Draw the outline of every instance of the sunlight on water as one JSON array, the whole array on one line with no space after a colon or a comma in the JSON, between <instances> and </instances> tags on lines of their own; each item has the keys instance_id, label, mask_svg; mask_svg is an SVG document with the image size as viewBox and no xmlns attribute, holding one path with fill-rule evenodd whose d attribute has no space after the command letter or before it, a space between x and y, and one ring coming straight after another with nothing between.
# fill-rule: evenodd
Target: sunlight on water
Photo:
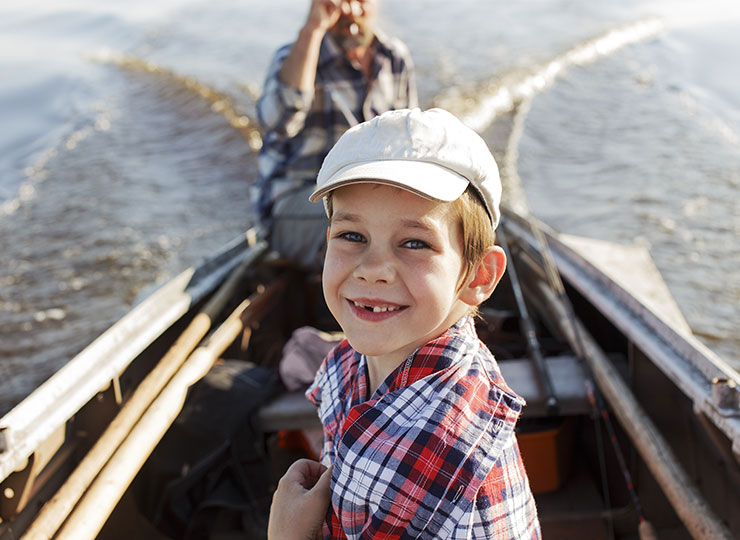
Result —
<instances>
[{"instance_id":1,"label":"sunlight on water","mask_svg":"<svg viewBox=\"0 0 740 540\"><path fill-rule=\"evenodd\" d=\"M261 140L253 109L273 50L294 39L307 12L308 0L275 0L269 3L192 0L43 0L38 2L0 1L0 72L13 74L0 84L0 188L0 245L5 263L0 266L0 411L17 401L124 313L140 294L211 253L253 222L248 192L256 174L256 152ZM422 106L445 106L481 132L501 160L502 177L522 176L534 209L561 227L649 247L695 330L738 366L738 249L740 173L740 82L735 71L740 4L734 2L555 0L501 4L483 0L454 3L437 0L382 2L382 27L407 41L415 60Z\"/></svg>"},{"instance_id":2,"label":"sunlight on water","mask_svg":"<svg viewBox=\"0 0 740 540\"><path fill-rule=\"evenodd\" d=\"M167 79L169 83L181 86L189 91L193 92L210 104L213 111L223 116L233 128L241 133L252 151L257 152L262 146L262 140L260 130L256 120L250 118L239 110L232 97L214 89L193 77L175 73L171 70L140 58L111 51L105 49L90 55L91 59L98 62L114 65L127 70L142 72ZM256 101L258 96L252 94L252 99Z\"/></svg>"},{"instance_id":3,"label":"sunlight on water","mask_svg":"<svg viewBox=\"0 0 740 540\"><path fill-rule=\"evenodd\" d=\"M487 95L484 91L472 111L461 113L460 117L464 123L479 132L485 130L495 119L498 114L512 110L517 103L531 98L549 88L560 74L569 67L583 65L608 55L622 47L653 37L664 28L662 22L656 18L632 24L623 28L613 30L600 37L585 42L548 62L520 80L507 81L492 93Z\"/></svg>"}]
</instances>

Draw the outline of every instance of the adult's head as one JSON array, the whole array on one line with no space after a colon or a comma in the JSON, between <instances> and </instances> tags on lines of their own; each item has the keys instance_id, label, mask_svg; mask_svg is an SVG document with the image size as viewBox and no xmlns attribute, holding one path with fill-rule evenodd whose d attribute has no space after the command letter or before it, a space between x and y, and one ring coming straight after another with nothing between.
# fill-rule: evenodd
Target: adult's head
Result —
<instances>
[{"instance_id":1,"label":"adult's head","mask_svg":"<svg viewBox=\"0 0 740 540\"><path fill-rule=\"evenodd\" d=\"M359 48L369 46L374 37L378 8L378 0L337 0L340 4L341 13L337 21L329 31L339 46L345 51L349 51Z\"/></svg>"}]
</instances>

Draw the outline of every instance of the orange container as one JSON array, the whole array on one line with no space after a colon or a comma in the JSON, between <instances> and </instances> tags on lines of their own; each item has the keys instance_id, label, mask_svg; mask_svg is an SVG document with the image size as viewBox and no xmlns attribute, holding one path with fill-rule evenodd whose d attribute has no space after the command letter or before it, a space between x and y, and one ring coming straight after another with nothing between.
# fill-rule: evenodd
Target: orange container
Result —
<instances>
[{"instance_id":1,"label":"orange container","mask_svg":"<svg viewBox=\"0 0 740 540\"><path fill-rule=\"evenodd\" d=\"M557 490L563 484L570 471L572 460L575 418L567 417L558 420L556 425L538 428L533 426L527 426L526 430L516 434L522 457L529 479L531 489L534 494Z\"/></svg>"}]
</instances>

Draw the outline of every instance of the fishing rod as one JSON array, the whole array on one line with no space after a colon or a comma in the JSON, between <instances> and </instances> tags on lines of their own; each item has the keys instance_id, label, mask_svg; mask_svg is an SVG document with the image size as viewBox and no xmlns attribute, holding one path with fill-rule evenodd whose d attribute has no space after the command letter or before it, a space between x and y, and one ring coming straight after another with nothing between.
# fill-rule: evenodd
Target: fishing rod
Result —
<instances>
[{"instance_id":1,"label":"fishing rod","mask_svg":"<svg viewBox=\"0 0 740 540\"><path fill-rule=\"evenodd\" d=\"M596 418L601 419L614 452L631 500L634 506L638 519L641 539L648 539L657 538L651 524L646 518L623 452L618 442L614 425L603 398L594 381L594 376L585 357L586 348L575 313L554 260L549 244L535 218L529 216L527 220L528 226L538 245L537 249L542 259L543 268L549 285L556 294L562 305L569 325L575 337L576 346L574 352L580 364L588 370L588 376L586 380L586 392L587 398ZM602 454L603 444L597 429L597 444ZM600 465L604 469L603 458L600 454Z\"/></svg>"},{"instance_id":2,"label":"fishing rod","mask_svg":"<svg viewBox=\"0 0 740 540\"><path fill-rule=\"evenodd\" d=\"M524 217L537 243L537 250L541 257L546 280L558 297L566 313L567 319L575 337L576 345L574 352L579 363L587 370L586 385L587 398L593 411L595 423L600 417L605 427L638 517L640 538L646 540L657 538L652 526L646 518L623 454L618 442L611 418L595 383L595 377L585 357L586 351L575 313L554 260L549 244L536 219L532 216L527 199L516 168L518 141L523 131L525 118L531 106L531 98L520 102L515 112L512 129L507 144L504 167L510 182L516 184L520 204L525 210ZM600 430L596 424L595 433L599 457L603 488L604 501L607 508L611 506L608 492L604 449ZM612 518L608 516L610 538L614 537Z\"/></svg>"},{"instance_id":3,"label":"fishing rod","mask_svg":"<svg viewBox=\"0 0 740 540\"><path fill-rule=\"evenodd\" d=\"M573 351L579 363L586 370L585 385L587 399L592 410L592 417L597 425L600 419L604 424L609 439L614 450L631 499L638 515L639 523L647 522L622 452L619 446L611 419L602 398L593 381L594 377L585 358L585 349L572 305L566 291L558 270L554 263L548 242L533 216L529 215L526 219L527 224L537 243L536 249L541 261L547 283L551 289L555 292L563 307L568 323L572 330L576 341ZM595 433L600 474L602 479L602 496L607 509L611 506L607 480L604 445L600 428L596 425ZM609 530L610 538L614 538L613 526L611 517L607 514L607 519L610 525Z\"/></svg>"},{"instance_id":4,"label":"fishing rod","mask_svg":"<svg viewBox=\"0 0 740 540\"><path fill-rule=\"evenodd\" d=\"M559 407L551 376L545 364L541 349L524 297L513 258L511 254L503 228L497 232L497 238L503 249L509 262L507 269L517 305L520 315L520 325L527 342L528 353L537 374L536 379L541 392L545 397L546 410L549 416L558 414Z\"/></svg>"},{"instance_id":5,"label":"fishing rod","mask_svg":"<svg viewBox=\"0 0 740 540\"><path fill-rule=\"evenodd\" d=\"M611 414L606 405L607 400L624 429L686 529L697 540L714 540L734 538L728 527L714 512L705 500L692 478L686 473L670 447L632 393L630 388L582 323L577 318L554 261L552 253L537 220L529 215L528 226L534 236L540 235L539 246L532 245L542 259L542 266L551 282L544 280L537 285L547 304L556 314L554 321L573 349L586 374L586 393L592 408L598 444L601 439L601 428L597 421L602 421L612 446L638 519L638 532L640 540L653 540L657 538L653 527L646 517L617 437ZM520 238L525 239L527 230L512 229ZM605 515L612 524L611 514ZM602 449L598 457L603 460Z\"/></svg>"}]
</instances>

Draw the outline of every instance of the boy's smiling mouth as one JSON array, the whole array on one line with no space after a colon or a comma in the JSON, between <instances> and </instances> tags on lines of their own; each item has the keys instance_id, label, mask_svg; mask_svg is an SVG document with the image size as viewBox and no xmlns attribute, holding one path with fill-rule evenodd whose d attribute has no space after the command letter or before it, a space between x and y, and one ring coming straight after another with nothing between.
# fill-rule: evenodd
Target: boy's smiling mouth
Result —
<instances>
[{"instance_id":1,"label":"boy's smiling mouth","mask_svg":"<svg viewBox=\"0 0 740 540\"><path fill-rule=\"evenodd\" d=\"M360 308L377 313L379 312L394 311L402 310L402 306L377 306L367 305L360 303L354 300L353 303L356 307Z\"/></svg>"},{"instance_id":2,"label":"boy's smiling mouth","mask_svg":"<svg viewBox=\"0 0 740 540\"><path fill-rule=\"evenodd\" d=\"M350 304L358 314L366 313L367 314L385 314L396 313L407 308L407 306L392 304L386 302L361 299L354 300L352 299L347 299Z\"/></svg>"}]
</instances>

